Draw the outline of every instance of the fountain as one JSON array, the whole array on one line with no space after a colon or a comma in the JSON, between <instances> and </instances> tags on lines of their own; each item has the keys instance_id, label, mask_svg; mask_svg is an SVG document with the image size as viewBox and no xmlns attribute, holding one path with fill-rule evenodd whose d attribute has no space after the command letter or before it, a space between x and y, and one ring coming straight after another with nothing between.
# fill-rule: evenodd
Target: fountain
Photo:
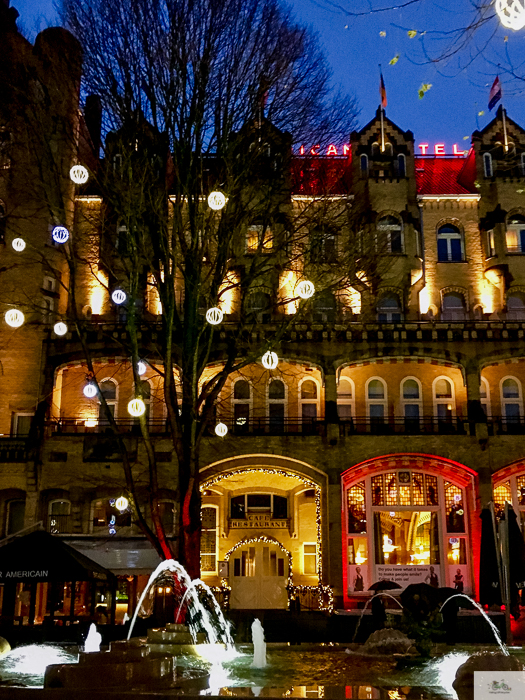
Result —
<instances>
[{"instance_id":1,"label":"fountain","mask_svg":"<svg viewBox=\"0 0 525 700\"><path fill-rule=\"evenodd\" d=\"M100 647L102 639L101 634L97 630L96 626L93 622L89 628L88 634L85 641L84 646L84 652L87 653L100 652Z\"/></svg>"},{"instance_id":2,"label":"fountain","mask_svg":"<svg viewBox=\"0 0 525 700\"><path fill-rule=\"evenodd\" d=\"M464 598L471 604L476 607L490 627L497 643L500 648L502 655L509 656L509 651L506 645L502 641L498 629L486 613L480 604L473 600L467 595L462 593L458 593L451 596L445 600L439 609L440 613L447 603L454 598Z\"/></svg>"},{"instance_id":3,"label":"fountain","mask_svg":"<svg viewBox=\"0 0 525 700\"><path fill-rule=\"evenodd\" d=\"M254 653L251 667L257 669L265 668L267 664L266 655L266 645L263 628L260 621L257 617L252 624L252 637Z\"/></svg>"}]
</instances>

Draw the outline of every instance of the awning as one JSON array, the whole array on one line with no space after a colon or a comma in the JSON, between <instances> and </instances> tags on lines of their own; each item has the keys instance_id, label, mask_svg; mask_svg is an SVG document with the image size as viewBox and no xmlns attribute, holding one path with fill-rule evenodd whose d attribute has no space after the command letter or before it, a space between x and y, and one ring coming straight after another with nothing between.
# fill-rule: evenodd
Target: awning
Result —
<instances>
[{"instance_id":1,"label":"awning","mask_svg":"<svg viewBox=\"0 0 525 700\"><path fill-rule=\"evenodd\" d=\"M37 581L82 581L95 580L110 581L114 575L107 569L67 544L63 540L44 531L34 531L26 535L15 538L0 548L0 583Z\"/></svg>"},{"instance_id":2,"label":"awning","mask_svg":"<svg viewBox=\"0 0 525 700\"><path fill-rule=\"evenodd\" d=\"M139 539L107 539L99 538L90 540L71 538L69 541L71 545L85 556L117 575L150 575L162 560L150 543L143 538Z\"/></svg>"}]
</instances>

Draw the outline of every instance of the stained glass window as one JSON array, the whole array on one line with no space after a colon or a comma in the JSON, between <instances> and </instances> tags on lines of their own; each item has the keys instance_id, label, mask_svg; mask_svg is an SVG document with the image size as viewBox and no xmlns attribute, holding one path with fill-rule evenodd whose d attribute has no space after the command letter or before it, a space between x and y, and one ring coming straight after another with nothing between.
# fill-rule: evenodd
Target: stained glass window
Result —
<instances>
[{"instance_id":1,"label":"stained glass window","mask_svg":"<svg viewBox=\"0 0 525 700\"><path fill-rule=\"evenodd\" d=\"M384 484L383 475L376 475L378 476L373 476L371 481L372 485L372 505L376 506L385 504L384 489Z\"/></svg>"},{"instance_id":2,"label":"stained glass window","mask_svg":"<svg viewBox=\"0 0 525 700\"><path fill-rule=\"evenodd\" d=\"M437 477L429 475L425 475L426 495L426 504L431 506L435 506L439 505L438 492L438 486Z\"/></svg>"},{"instance_id":3,"label":"stained glass window","mask_svg":"<svg viewBox=\"0 0 525 700\"><path fill-rule=\"evenodd\" d=\"M413 505L425 505L424 486L424 478L422 473L412 472L412 483Z\"/></svg>"},{"instance_id":4,"label":"stained glass window","mask_svg":"<svg viewBox=\"0 0 525 700\"><path fill-rule=\"evenodd\" d=\"M385 474L386 490L386 505L397 505L397 483L396 472Z\"/></svg>"},{"instance_id":5,"label":"stained glass window","mask_svg":"<svg viewBox=\"0 0 525 700\"><path fill-rule=\"evenodd\" d=\"M366 512L365 489L364 481L352 486L347 492L348 520L348 533L366 533Z\"/></svg>"},{"instance_id":6,"label":"stained glass window","mask_svg":"<svg viewBox=\"0 0 525 700\"><path fill-rule=\"evenodd\" d=\"M462 489L454 485L447 481L444 482L447 530L447 531L452 533L455 532L465 532L465 523L463 497Z\"/></svg>"},{"instance_id":7,"label":"stained glass window","mask_svg":"<svg viewBox=\"0 0 525 700\"><path fill-rule=\"evenodd\" d=\"M506 501L512 504L512 497L511 490L510 481L506 481L508 482L500 483L494 490L494 498L495 514L497 518L501 518L503 514L505 506Z\"/></svg>"},{"instance_id":8,"label":"stained glass window","mask_svg":"<svg viewBox=\"0 0 525 700\"><path fill-rule=\"evenodd\" d=\"M525 476L518 476L516 480L517 487L517 491L518 503L521 506L525 506Z\"/></svg>"}]
</instances>

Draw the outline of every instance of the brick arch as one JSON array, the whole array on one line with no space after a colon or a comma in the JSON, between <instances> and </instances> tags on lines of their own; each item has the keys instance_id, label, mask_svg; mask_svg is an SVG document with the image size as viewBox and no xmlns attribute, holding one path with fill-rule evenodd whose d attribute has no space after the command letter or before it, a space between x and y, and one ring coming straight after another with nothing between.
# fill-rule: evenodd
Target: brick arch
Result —
<instances>
[{"instance_id":1,"label":"brick arch","mask_svg":"<svg viewBox=\"0 0 525 700\"><path fill-rule=\"evenodd\" d=\"M444 217L440 219L436 225L436 234L442 226L449 224L456 227L461 235L464 236L464 227L460 219L453 217Z\"/></svg>"},{"instance_id":2,"label":"brick arch","mask_svg":"<svg viewBox=\"0 0 525 700\"><path fill-rule=\"evenodd\" d=\"M493 486L521 472L525 472L525 459L520 459L510 464L500 468L492 474L492 480Z\"/></svg>"},{"instance_id":3,"label":"brick arch","mask_svg":"<svg viewBox=\"0 0 525 700\"><path fill-rule=\"evenodd\" d=\"M343 369L351 367L358 367L373 364L381 365L394 364L428 364L436 366L440 366L450 368L459 369L464 377L465 373L465 366L458 362L454 362L440 358L417 356L401 356L391 357L372 357L368 358L364 357L359 360L342 361L337 368L337 372L341 372Z\"/></svg>"},{"instance_id":4,"label":"brick arch","mask_svg":"<svg viewBox=\"0 0 525 700\"><path fill-rule=\"evenodd\" d=\"M506 225L510 217L518 215L523 216L525 217L525 208L520 206L516 207L514 207L508 211L505 220Z\"/></svg>"},{"instance_id":5,"label":"brick arch","mask_svg":"<svg viewBox=\"0 0 525 700\"><path fill-rule=\"evenodd\" d=\"M469 310L469 295L467 289L459 286L449 286L441 289L440 292L441 306L443 309L443 300L445 295L452 292L460 294L463 296L465 304L465 310L468 314Z\"/></svg>"}]
</instances>

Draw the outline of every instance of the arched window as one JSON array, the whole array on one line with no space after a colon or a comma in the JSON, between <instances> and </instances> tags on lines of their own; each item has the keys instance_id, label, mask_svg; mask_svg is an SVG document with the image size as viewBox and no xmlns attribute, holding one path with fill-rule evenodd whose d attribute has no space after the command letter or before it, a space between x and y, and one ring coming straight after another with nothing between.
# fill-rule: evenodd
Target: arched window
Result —
<instances>
[{"instance_id":1,"label":"arched window","mask_svg":"<svg viewBox=\"0 0 525 700\"><path fill-rule=\"evenodd\" d=\"M446 431L448 426L451 426L453 418L455 415L455 406L454 387L452 382L447 377L439 377L433 381L433 392L434 416L437 421L438 429Z\"/></svg>"},{"instance_id":2,"label":"arched window","mask_svg":"<svg viewBox=\"0 0 525 700\"><path fill-rule=\"evenodd\" d=\"M422 416L422 394L421 383L416 378L410 377L403 380L401 384L401 397L402 413L405 420L405 426L410 429L419 429L420 424L420 420Z\"/></svg>"},{"instance_id":3,"label":"arched window","mask_svg":"<svg viewBox=\"0 0 525 700\"><path fill-rule=\"evenodd\" d=\"M202 506L201 513L201 552L200 556L201 562L201 572L204 574L217 574L218 533L218 507L213 505Z\"/></svg>"},{"instance_id":4,"label":"arched window","mask_svg":"<svg viewBox=\"0 0 525 700\"><path fill-rule=\"evenodd\" d=\"M368 173L368 157L366 154L362 154L360 158L360 163L361 171L363 175L367 175Z\"/></svg>"},{"instance_id":5,"label":"arched window","mask_svg":"<svg viewBox=\"0 0 525 700\"><path fill-rule=\"evenodd\" d=\"M312 379L308 378L301 381L299 389L300 403L300 414L303 424L311 423L317 419L319 411L319 389L317 383Z\"/></svg>"},{"instance_id":6,"label":"arched window","mask_svg":"<svg viewBox=\"0 0 525 700\"><path fill-rule=\"evenodd\" d=\"M506 234L506 245L508 253L525 253L525 217L521 215L513 215L508 218Z\"/></svg>"},{"instance_id":7,"label":"arched window","mask_svg":"<svg viewBox=\"0 0 525 700\"><path fill-rule=\"evenodd\" d=\"M406 176L406 158L404 154L399 154L397 159L398 161L398 177L403 178Z\"/></svg>"},{"instance_id":8,"label":"arched window","mask_svg":"<svg viewBox=\"0 0 525 700\"><path fill-rule=\"evenodd\" d=\"M115 418L117 417L117 403L118 399L117 394L117 385L116 381L110 378L106 378L99 382L100 393L106 401L109 410L112 416ZM99 425L108 425L109 422L102 402L99 401Z\"/></svg>"},{"instance_id":9,"label":"arched window","mask_svg":"<svg viewBox=\"0 0 525 700\"><path fill-rule=\"evenodd\" d=\"M271 432L283 432L286 415L286 385L281 379L272 379L268 386L268 411L269 427Z\"/></svg>"},{"instance_id":10,"label":"arched window","mask_svg":"<svg viewBox=\"0 0 525 700\"><path fill-rule=\"evenodd\" d=\"M337 387L337 410L339 419L343 421L350 421L355 415L355 395L354 384L352 380L346 377L340 377Z\"/></svg>"},{"instance_id":11,"label":"arched window","mask_svg":"<svg viewBox=\"0 0 525 700\"><path fill-rule=\"evenodd\" d=\"M442 312L441 316L442 320L453 321L462 321L466 319L466 314L465 301L463 295L457 292L449 292L443 295L442 308Z\"/></svg>"},{"instance_id":12,"label":"arched window","mask_svg":"<svg viewBox=\"0 0 525 700\"><path fill-rule=\"evenodd\" d=\"M507 301L507 320L525 320L525 295L521 292L514 292L508 294Z\"/></svg>"},{"instance_id":13,"label":"arched window","mask_svg":"<svg viewBox=\"0 0 525 700\"><path fill-rule=\"evenodd\" d=\"M387 392L386 383L381 378L372 378L367 381L365 390L366 392L367 417L369 418L372 425L377 424L383 424L387 415Z\"/></svg>"},{"instance_id":14,"label":"arched window","mask_svg":"<svg viewBox=\"0 0 525 700\"><path fill-rule=\"evenodd\" d=\"M464 261L464 255L462 235L458 227L451 224L445 224L438 229L437 236L438 258L438 262L459 262Z\"/></svg>"},{"instance_id":15,"label":"arched window","mask_svg":"<svg viewBox=\"0 0 525 700\"><path fill-rule=\"evenodd\" d=\"M24 528L25 514L25 500L19 499L8 501L7 505L6 522L6 536L15 534Z\"/></svg>"},{"instance_id":16,"label":"arched window","mask_svg":"<svg viewBox=\"0 0 525 700\"><path fill-rule=\"evenodd\" d=\"M235 381L233 389L233 404L234 426L234 432L239 433L248 432L250 427L250 422L252 402L252 389L250 383L244 379L239 379Z\"/></svg>"},{"instance_id":17,"label":"arched window","mask_svg":"<svg viewBox=\"0 0 525 700\"><path fill-rule=\"evenodd\" d=\"M402 311L399 298L396 294L387 294L382 297L379 302L377 308L377 313L378 321L385 322L394 322L402 320Z\"/></svg>"},{"instance_id":18,"label":"arched window","mask_svg":"<svg viewBox=\"0 0 525 700\"><path fill-rule=\"evenodd\" d=\"M59 499L48 502L48 513L47 530L52 534L68 533L71 531L70 524L70 520L71 504L69 500Z\"/></svg>"},{"instance_id":19,"label":"arched window","mask_svg":"<svg viewBox=\"0 0 525 700\"><path fill-rule=\"evenodd\" d=\"M384 236L386 236L386 243L388 252L393 253L403 253L403 228L400 219L390 215L379 218L377 225L377 229L379 236L379 247L381 251L383 248L382 241L384 241Z\"/></svg>"},{"instance_id":20,"label":"arched window","mask_svg":"<svg viewBox=\"0 0 525 700\"><path fill-rule=\"evenodd\" d=\"M500 384L501 396L502 416L505 423L512 424L520 423L523 413L522 392L521 383L515 377L507 377L502 379Z\"/></svg>"},{"instance_id":21,"label":"arched window","mask_svg":"<svg viewBox=\"0 0 525 700\"><path fill-rule=\"evenodd\" d=\"M489 178L493 177L493 170L492 157L490 153L485 153L483 157L484 168L484 172L485 176Z\"/></svg>"},{"instance_id":22,"label":"arched window","mask_svg":"<svg viewBox=\"0 0 525 700\"><path fill-rule=\"evenodd\" d=\"M482 408L486 416L490 418L491 414L490 388L487 380L482 377L480 384L480 399Z\"/></svg>"}]
</instances>

